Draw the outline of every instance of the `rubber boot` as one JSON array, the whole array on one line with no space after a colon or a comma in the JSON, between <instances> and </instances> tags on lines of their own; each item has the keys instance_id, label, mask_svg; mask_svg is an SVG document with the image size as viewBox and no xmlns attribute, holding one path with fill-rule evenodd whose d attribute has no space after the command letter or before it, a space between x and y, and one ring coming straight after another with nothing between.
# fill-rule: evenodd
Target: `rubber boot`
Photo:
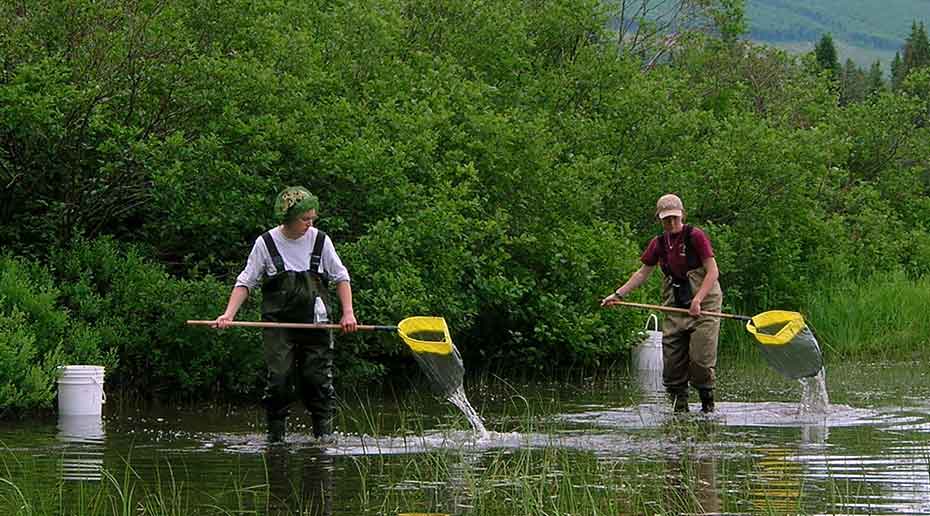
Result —
<instances>
[{"instance_id":1,"label":"rubber boot","mask_svg":"<svg viewBox=\"0 0 930 516\"><path fill-rule=\"evenodd\" d=\"M683 389L677 389L669 392L671 399L674 413L686 413L689 411L688 402L688 393L687 388Z\"/></svg>"},{"instance_id":2,"label":"rubber boot","mask_svg":"<svg viewBox=\"0 0 930 516\"><path fill-rule=\"evenodd\" d=\"M269 444L279 444L285 442L286 432L286 419L275 419L271 420L268 420L268 440Z\"/></svg>"},{"instance_id":3,"label":"rubber boot","mask_svg":"<svg viewBox=\"0 0 930 516\"><path fill-rule=\"evenodd\" d=\"M701 388L703 389L699 389L699 395L701 402L701 411L706 414L714 412L715 408L714 393L713 389Z\"/></svg>"}]
</instances>

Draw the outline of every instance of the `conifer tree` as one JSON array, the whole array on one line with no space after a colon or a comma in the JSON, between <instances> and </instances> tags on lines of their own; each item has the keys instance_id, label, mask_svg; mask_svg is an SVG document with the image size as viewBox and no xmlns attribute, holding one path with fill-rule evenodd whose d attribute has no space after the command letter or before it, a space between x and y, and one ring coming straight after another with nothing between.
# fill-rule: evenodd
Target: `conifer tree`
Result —
<instances>
[{"instance_id":1,"label":"conifer tree","mask_svg":"<svg viewBox=\"0 0 930 516\"><path fill-rule=\"evenodd\" d=\"M900 86L906 71L904 67L904 64L901 58L900 52L896 52L890 68L891 76L891 86L893 90L897 90Z\"/></svg>"},{"instance_id":2,"label":"conifer tree","mask_svg":"<svg viewBox=\"0 0 930 516\"><path fill-rule=\"evenodd\" d=\"M880 60L876 60L871 66L867 79L866 84L867 96L882 91L885 87L885 83Z\"/></svg>"},{"instance_id":3,"label":"conifer tree","mask_svg":"<svg viewBox=\"0 0 930 516\"><path fill-rule=\"evenodd\" d=\"M836 49L831 35L829 33L822 36L822 37L815 47L815 51L816 61L822 70L829 70L832 78L837 79L840 77L841 70Z\"/></svg>"},{"instance_id":4,"label":"conifer tree","mask_svg":"<svg viewBox=\"0 0 930 516\"><path fill-rule=\"evenodd\" d=\"M913 54L911 67L909 70L930 66L930 42L925 24L921 21L917 26L912 41L912 52Z\"/></svg>"},{"instance_id":5,"label":"conifer tree","mask_svg":"<svg viewBox=\"0 0 930 516\"><path fill-rule=\"evenodd\" d=\"M892 75L893 87L897 89L911 71L921 68L930 66L930 41L924 23L915 21L912 24L911 32L906 39L902 50L900 60L896 54L897 67L894 62L892 65Z\"/></svg>"},{"instance_id":6,"label":"conifer tree","mask_svg":"<svg viewBox=\"0 0 930 516\"><path fill-rule=\"evenodd\" d=\"M855 64L852 59L847 59L841 73L840 80L840 100L841 104L846 105L864 100L867 94L866 80L866 76L863 70Z\"/></svg>"}]
</instances>

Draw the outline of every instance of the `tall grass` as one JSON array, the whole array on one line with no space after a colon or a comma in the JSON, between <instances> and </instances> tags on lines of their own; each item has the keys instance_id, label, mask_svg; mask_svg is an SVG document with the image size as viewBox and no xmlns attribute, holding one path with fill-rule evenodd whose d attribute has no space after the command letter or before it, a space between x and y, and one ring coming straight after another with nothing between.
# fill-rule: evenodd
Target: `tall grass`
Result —
<instances>
[{"instance_id":1,"label":"tall grass","mask_svg":"<svg viewBox=\"0 0 930 516\"><path fill-rule=\"evenodd\" d=\"M407 459L420 463L418 468L406 467L403 483L384 487L374 512L390 514L390 508L419 512L497 516L515 514L535 516L642 514L658 515L742 513L748 503L753 507L752 514L806 514L801 501L809 495L799 479L770 488L765 481L749 481L735 489L721 489L728 473L722 460L704 457L687 456L642 462L633 457L625 459L605 459L592 454L554 448L524 449L485 455L479 463L469 463L465 457L454 453L430 453ZM420 489L405 489L404 485L436 485L432 494ZM750 465L750 470L765 466Z\"/></svg>"},{"instance_id":2,"label":"tall grass","mask_svg":"<svg viewBox=\"0 0 930 516\"><path fill-rule=\"evenodd\" d=\"M140 476L132 464L131 454L123 460L122 467L100 469L100 480L78 481L66 481L60 478L49 484L48 475L57 473L40 464L35 457L22 458L9 449L0 454L0 514L10 515L41 516L57 514L79 516L136 516L141 514L153 516L170 516L252 514L284 514L291 509L277 509L268 484L244 485L240 481L219 493L201 493L189 488L187 482L177 477L175 466L166 461L164 466L156 465L153 480L147 481Z\"/></svg>"},{"instance_id":3,"label":"tall grass","mask_svg":"<svg viewBox=\"0 0 930 516\"><path fill-rule=\"evenodd\" d=\"M0 478L0 510L9 515L71 514L85 516L113 516L152 515L156 516L317 514L321 503L326 507L325 514L344 513L348 505L365 514L431 513L436 514L504 515L517 514L530 516L644 514L651 515L745 513L764 515L787 514L832 514L879 495L867 483L829 477L808 486L798 465L768 449L738 465L722 458L688 454L667 458L611 457L549 446L541 449L500 450L479 455L466 450L437 450L392 458L387 471L374 471L370 465L387 460L384 456L349 457L365 480L354 504L346 500L348 493L331 481L320 485L314 499L296 487L292 495L273 500L266 486L239 485L204 504L202 495L182 486L175 480L143 486L128 463L124 472L114 475L105 472L103 482L80 484L78 493L32 487L27 479ZM673 430L692 440L712 439L700 425L684 425Z\"/></svg>"},{"instance_id":4,"label":"tall grass","mask_svg":"<svg viewBox=\"0 0 930 516\"><path fill-rule=\"evenodd\" d=\"M930 277L911 279L901 272L888 272L857 280L848 280L816 290L817 294L809 297L804 304L806 310L805 317L825 352L847 357L872 357L886 359L910 358L919 353L925 353L930 343Z\"/></svg>"},{"instance_id":5,"label":"tall grass","mask_svg":"<svg viewBox=\"0 0 930 516\"><path fill-rule=\"evenodd\" d=\"M839 281L825 283L812 290L812 294L797 303L806 323L814 333L827 359L855 358L885 360L920 359L926 356L930 343L930 277L914 279L906 276L903 272L891 271L862 278L845 278ZM720 353L740 361L752 361L757 359L754 340L745 330L743 323L724 320L721 324ZM742 309L744 315L754 316L763 311L777 309L795 309L795 307L765 306L752 310Z\"/></svg>"}]
</instances>

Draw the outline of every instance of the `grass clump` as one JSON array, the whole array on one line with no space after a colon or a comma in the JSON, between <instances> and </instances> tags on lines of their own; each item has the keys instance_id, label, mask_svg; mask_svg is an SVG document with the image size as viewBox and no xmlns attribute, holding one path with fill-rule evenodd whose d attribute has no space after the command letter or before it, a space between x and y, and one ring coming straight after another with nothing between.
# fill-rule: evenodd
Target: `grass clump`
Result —
<instances>
[{"instance_id":1,"label":"grass clump","mask_svg":"<svg viewBox=\"0 0 930 516\"><path fill-rule=\"evenodd\" d=\"M888 359L901 359L926 350L930 337L930 278L910 279L903 272L891 271L817 290L817 295L811 295L805 304L806 309L805 318L815 333L824 351L846 356L869 356Z\"/></svg>"}]
</instances>

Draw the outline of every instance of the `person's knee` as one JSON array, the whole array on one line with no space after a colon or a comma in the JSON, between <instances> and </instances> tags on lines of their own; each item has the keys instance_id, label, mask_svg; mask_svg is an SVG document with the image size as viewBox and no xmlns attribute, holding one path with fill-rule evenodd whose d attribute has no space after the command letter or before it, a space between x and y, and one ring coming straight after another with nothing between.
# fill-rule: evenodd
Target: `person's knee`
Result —
<instances>
[{"instance_id":1,"label":"person's knee","mask_svg":"<svg viewBox=\"0 0 930 516\"><path fill-rule=\"evenodd\" d=\"M302 386L309 388L314 388L318 389L322 386L333 384L333 375L331 367L310 367L305 369L300 379Z\"/></svg>"},{"instance_id":2,"label":"person's knee","mask_svg":"<svg viewBox=\"0 0 930 516\"><path fill-rule=\"evenodd\" d=\"M689 369L689 379L692 386L696 388L713 388L715 381L715 367L707 367L692 363L691 367Z\"/></svg>"},{"instance_id":3,"label":"person's knee","mask_svg":"<svg viewBox=\"0 0 930 516\"><path fill-rule=\"evenodd\" d=\"M307 409L311 411L316 411L330 407L334 404L335 396L335 390L331 381L322 381L318 382L306 382L301 390L304 403Z\"/></svg>"},{"instance_id":4,"label":"person's knee","mask_svg":"<svg viewBox=\"0 0 930 516\"><path fill-rule=\"evenodd\" d=\"M689 351L689 362L694 366L706 369L711 369L716 366L717 358L717 341L716 336L700 334L695 333L691 339Z\"/></svg>"}]
</instances>

